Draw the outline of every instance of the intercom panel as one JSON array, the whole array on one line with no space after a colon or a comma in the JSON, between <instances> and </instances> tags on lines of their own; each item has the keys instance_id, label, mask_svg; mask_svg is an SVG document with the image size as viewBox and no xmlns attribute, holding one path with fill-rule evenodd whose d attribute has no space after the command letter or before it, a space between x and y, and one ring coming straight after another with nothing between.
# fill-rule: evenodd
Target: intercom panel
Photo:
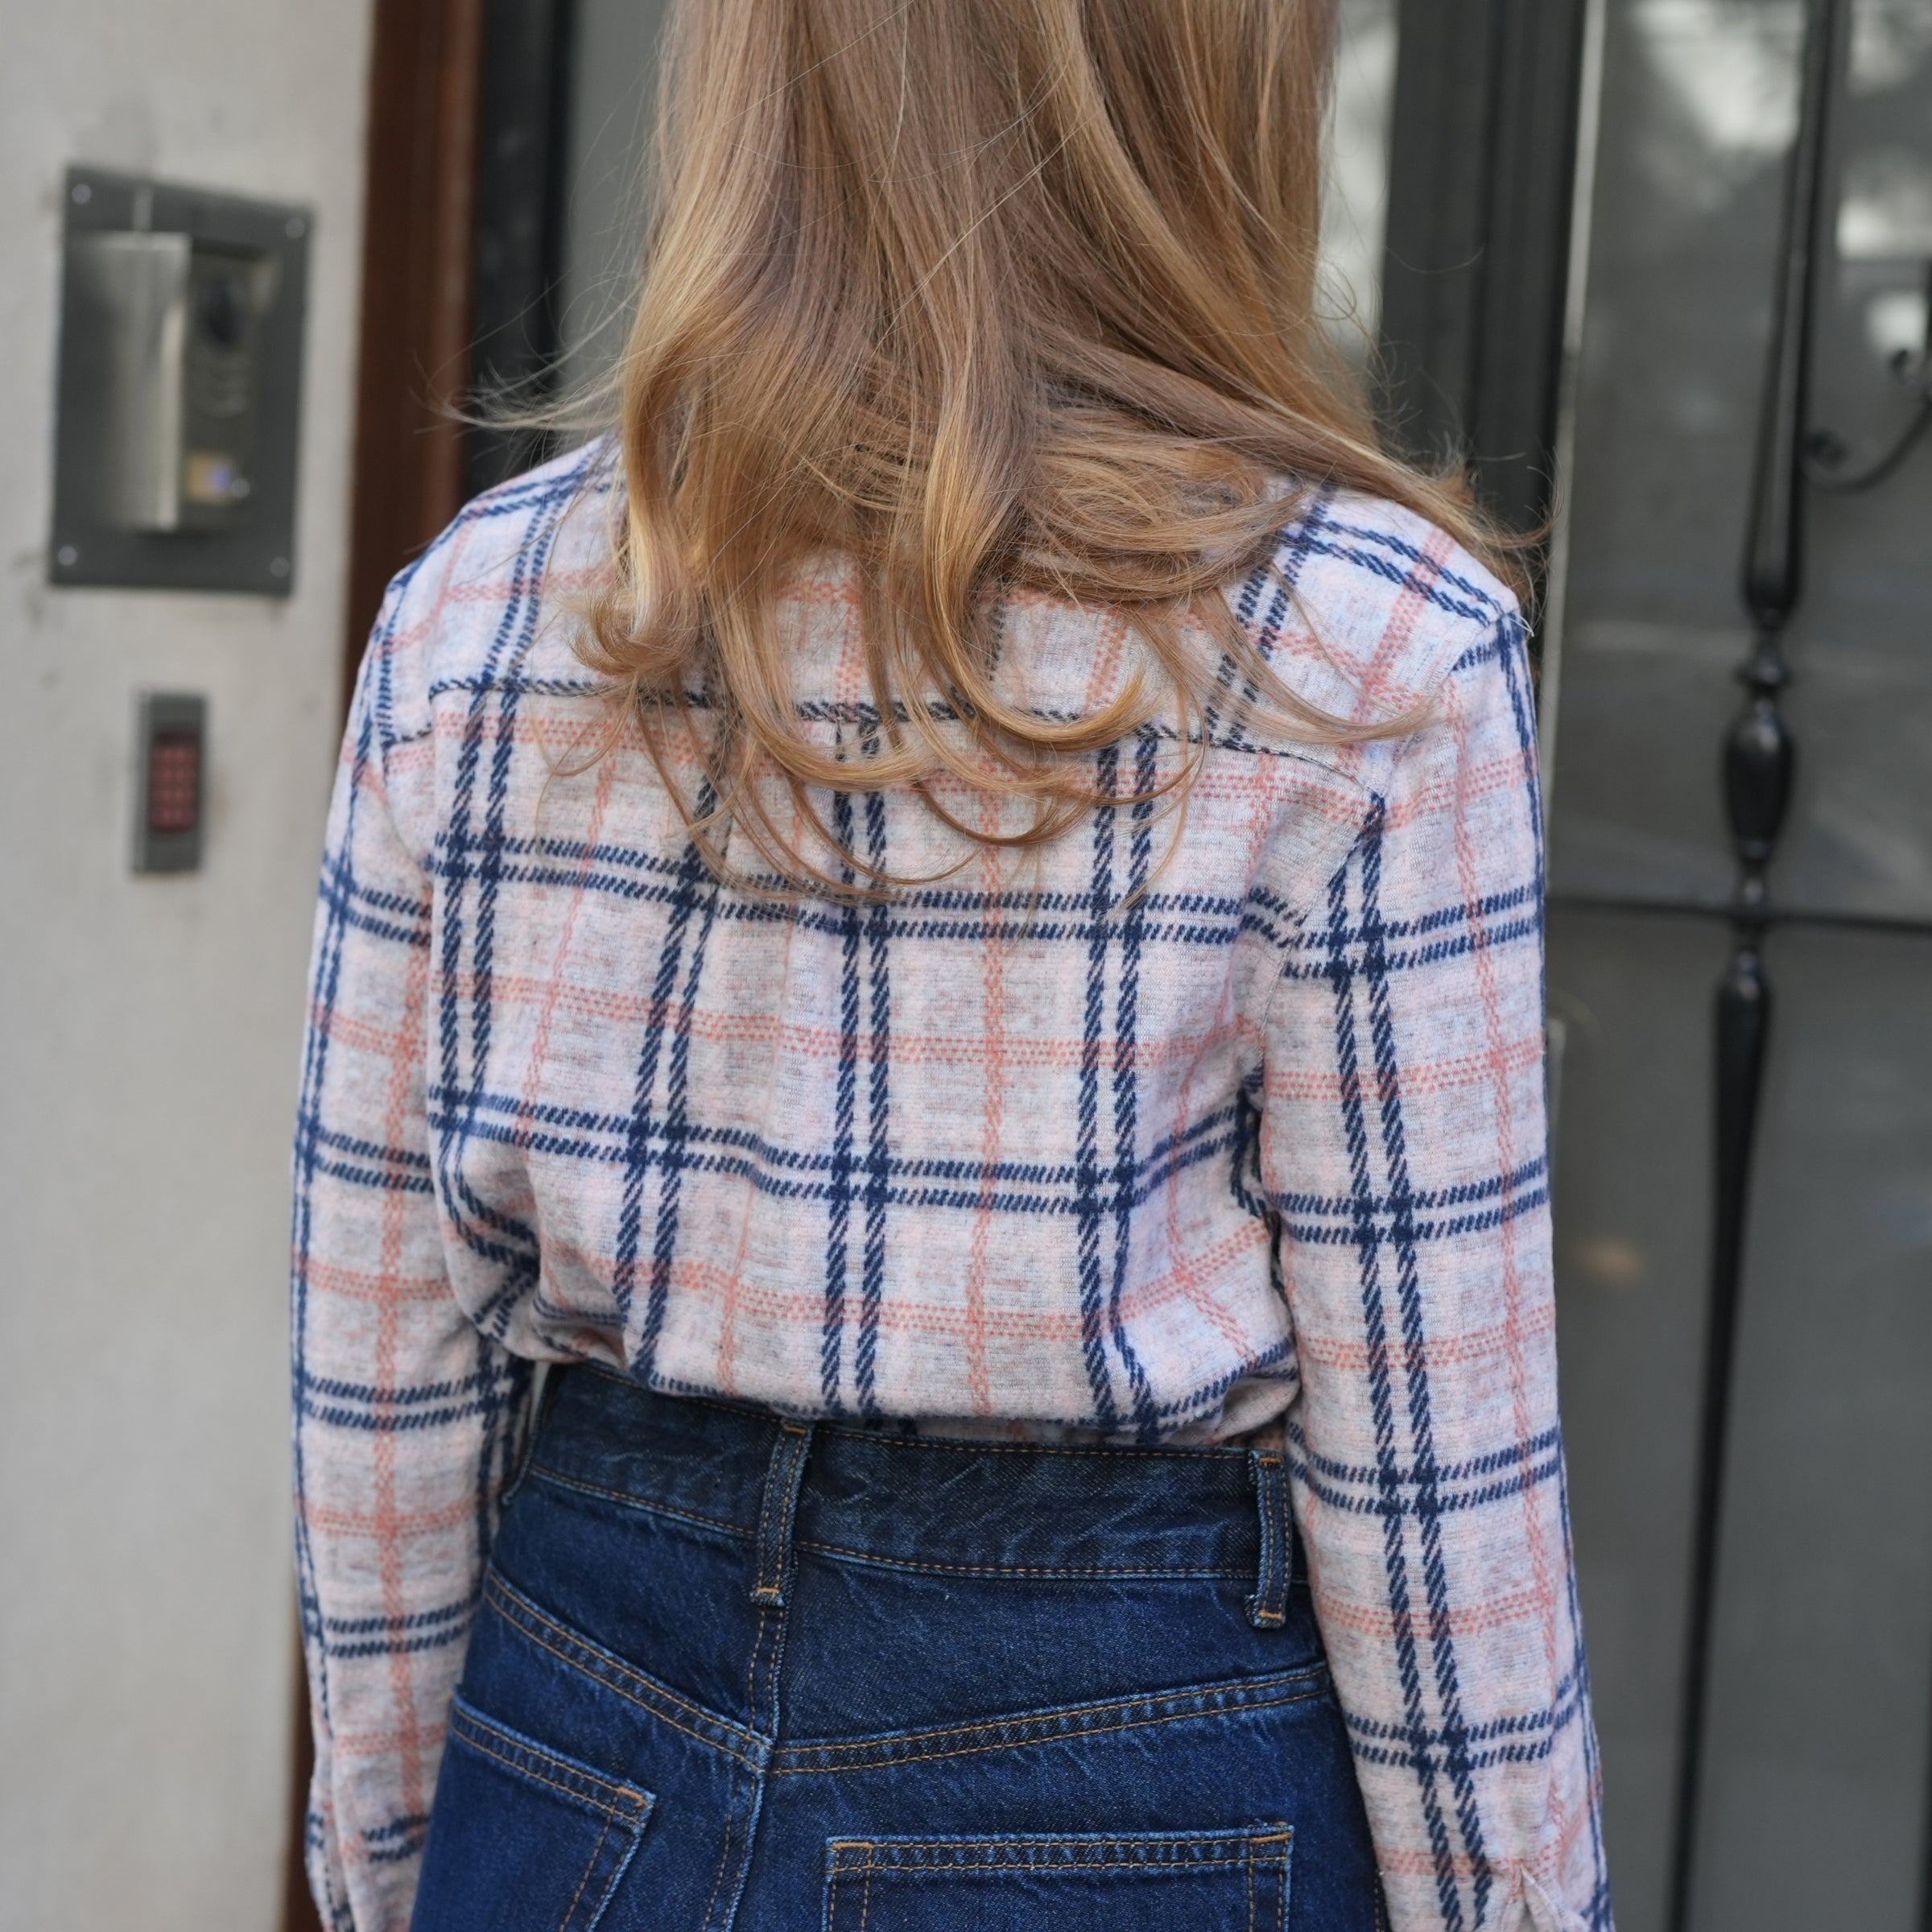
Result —
<instances>
[{"instance_id":1,"label":"intercom panel","mask_svg":"<svg viewBox=\"0 0 1932 1932\"><path fill-rule=\"evenodd\" d=\"M54 508L47 572L52 584L233 590L283 597L292 588L300 369L310 213L303 209L76 167L67 175Z\"/></svg>"}]
</instances>

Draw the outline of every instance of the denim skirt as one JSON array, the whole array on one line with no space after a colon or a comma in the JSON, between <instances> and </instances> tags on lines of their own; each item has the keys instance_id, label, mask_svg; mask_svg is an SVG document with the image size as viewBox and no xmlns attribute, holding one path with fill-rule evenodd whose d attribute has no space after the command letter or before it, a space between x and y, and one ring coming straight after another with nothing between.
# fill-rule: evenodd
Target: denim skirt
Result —
<instances>
[{"instance_id":1,"label":"denim skirt","mask_svg":"<svg viewBox=\"0 0 1932 1932\"><path fill-rule=\"evenodd\" d=\"M964 1443L781 1419L717 1402L657 1396L615 1376L578 1367L554 1376L529 1460L506 1509L450 1724L413 1923L414 1932L1367 1932L1382 1924L1373 1861L1344 1730L1296 1558L1279 1455L1265 1451Z\"/></svg>"}]
</instances>

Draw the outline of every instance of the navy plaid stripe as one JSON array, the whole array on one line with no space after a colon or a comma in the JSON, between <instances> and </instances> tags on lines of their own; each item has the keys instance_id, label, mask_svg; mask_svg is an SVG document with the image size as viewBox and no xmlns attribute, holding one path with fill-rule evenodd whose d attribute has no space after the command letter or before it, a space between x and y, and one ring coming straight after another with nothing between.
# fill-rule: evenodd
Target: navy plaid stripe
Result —
<instances>
[{"instance_id":1,"label":"navy plaid stripe","mask_svg":"<svg viewBox=\"0 0 1932 1932\"><path fill-rule=\"evenodd\" d=\"M1364 1208L1357 1216L1356 1245L1359 1248L1369 1397L1382 1494L1387 1593L1392 1616L1396 1668L1410 1737L1426 1729L1422 1674L1412 1606L1410 1560L1405 1533L1407 1516L1397 1480L1397 1394L1381 1257L1384 1241L1380 1216ZM1364 1092L1355 985L1356 968L1340 936L1331 938L1331 975L1335 1001L1336 1054L1351 1168L1360 1196L1371 1199L1369 1105ZM1417 1779L1443 1923L1452 1932L1460 1932L1463 1920L1453 1848L1443 1802L1441 1773L1431 1755L1412 1752L1407 1766ZM1329 889L1331 935L1345 931L1346 877L1339 874Z\"/></svg>"},{"instance_id":2,"label":"navy plaid stripe","mask_svg":"<svg viewBox=\"0 0 1932 1932\"><path fill-rule=\"evenodd\" d=\"M1120 1422L1103 1323L1101 1235L1105 1212L1101 1195L1099 1148L1100 1083L1114 861L1115 807L1108 805L1093 814L1090 923L1088 926L1077 1116L1078 1166L1076 1182L1079 1222L1078 1270L1082 1348L1086 1373L1093 1396L1092 1420L1096 1426L1112 1431ZM1117 791L1118 750L1111 747L1099 754L1096 791L1104 797Z\"/></svg>"},{"instance_id":3,"label":"navy plaid stripe","mask_svg":"<svg viewBox=\"0 0 1932 1932\"><path fill-rule=\"evenodd\" d=\"M670 1258L675 1245L682 1176L687 1158L684 1147L690 1019L704 966L704 944L717 894L693 843L684 856L679 892L672 902L653 993L654 1006L660 1011L667 1007L682 969L685 983L678 1022L668 1041L670 1068L662 1135L665 1146L647 1302L638 1356L640 1369L650 1374L668 1305ZM666 1043L661 1027L647 1027L639 1063L616 1265L619 1309L628 1321L640 1255L645 1183L653 1162L647 1158L658 1062ZM699 922L687 971L683 964L694 914ZM700 803L700 812L712 808L708 795Z\"/></svg>"},{"instance_id":4,"label":"navy plaid stripe","mask_svg":"<svg viewBox=\"0 0 1932 1932\"><path fill-rule=\"evenodd\" d=\"M861 1327L855 1360L855 1379L861 1413L874 1417L881 1413L877 1388L877 1360L880 1322L886 1285L888 1181L890 1168L891 947L885 906L876 902L866 909L871 1022L869 1094L870 1134L865 1159L865 1237L862 1278ZM890 865L884 809L879 794L868 795L865 806L869 862L877 872Z\"/></svg>"},{"instance_id":5,"label":"navy plaid stripe","mask_svg":"<svg viewBox=\"0 0 1932 1932\"><path fill-rule=\"evenodd\" d=\"M1143 1441L1158 1440L1162 1427L1148 1375L1134 1348L1123 1312L1134 1236L1133 1201L1139 1084L1136 1059L1141 965L1146 946L1143 896L1149 881L1153 852L1154 795L1158 782L1154 745L1145 736L1139 741L1131 811L1126 906L1121 926L1113 1063L1114 1193L1114 1264L1108 1306L1109 1331L1126 1373L1135 1422Z\"/></svg>"},{"instance_id":6,"label":"navy plaid stripe","mask_svg":"<svg viewBox=\"0 0 1932 1932\"><path fill-rule=\"evenodd\" d=\"M822 1382L825 1399L834 1414L841 1413L845 1321L859 1052L861 907L854 902L840 910L840 1013L828 1206ZM833 799L833 830L842 848L852 852L856 839L850 795L839 792ZM848 861L841 866L841 876L848 887L857 884L857 869Z\"/></svg>"}]
</instances>

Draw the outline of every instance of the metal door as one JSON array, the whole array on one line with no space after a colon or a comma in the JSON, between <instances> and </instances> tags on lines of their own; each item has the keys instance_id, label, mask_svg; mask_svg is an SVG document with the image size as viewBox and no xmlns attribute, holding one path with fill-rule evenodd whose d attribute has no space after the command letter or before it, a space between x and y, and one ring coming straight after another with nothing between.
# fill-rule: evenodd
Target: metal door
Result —
<instances>
[{"instance_id":1,"label":"metal door","mask_svg":"<svg viewBox=\"0 0 1932 1932\"><path fill-rule=\"evenodd\" d=\"M1557 440L1569 453L1545 637L1546 743L1550 751L1550 1008L1558 1055L1555 1187L1560 1333L1576 1535L1600 1728L1613 1883L1622 1932L1690 1925L1699 1932L1901 1931L1923 1923L1928 1719L1932 1715L1932 448L1915 447L1859 494L1831 488L1876 468L1918 419L1932 231L1932 4L1910 0L1597 0L1587 39L1567 411ZM1795 749L1794 787L1769 844L1765 906L1743 906L1724 770L1757 641L1740 591L1755 485L1776 465L1765 402L1782 286L1785 335L1810 392L1785 441L1805 566L1790 617L1769 627L1789 683L1758 680ZM1745 1190L1736 1329L1708 1335L1719 1199L1715 993L1743 939L1761 958L1773 1014ZM1695 1505L1715 1344L1731 1371L1715 1507L1703 1525ZM1791 170L1801 122L1818 143L1817 252L1809 278L1792 270L1806 200ZM1708 1644L1691 1627L1700 1535L1713 1551ZM1758 799L1777 789L1777 722L1758 708ZM1697 1777L1682 1776L1694 1729L1703 1746ZM1809 23L1814 86L1801 88Z\"/></svg>"}]
</instances>

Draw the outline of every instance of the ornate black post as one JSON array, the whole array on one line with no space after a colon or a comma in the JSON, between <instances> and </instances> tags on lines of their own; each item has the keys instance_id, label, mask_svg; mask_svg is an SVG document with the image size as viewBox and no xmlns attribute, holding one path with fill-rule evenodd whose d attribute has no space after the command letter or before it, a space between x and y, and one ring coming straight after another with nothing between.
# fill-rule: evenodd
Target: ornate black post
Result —
<instances>
[{"instance_id":1,"label":"ornate black post","mask_svg":"<svg viewBox=\"0 0 1932 1932\"><path fill-rule=\"evenodd\" d=\"M1823 225L1828 118L1848 0L1809 0L1798 129L1790 167L1772 350L1761 421L1742 589L1757 638L1740 675L1748 696L1723 745L1722 773L1727 815L1739 868L1732 961L1716 993L1715 1219L1695 1503L1669 1926L1688 1932L1707 1699L1718 1542L1752 1145L1773 1005L1762 954L1769 911L1767 875L1787 809L1796 759L1779 700L1788 679L1782 634L1800 597L1809 358L1814 261Z\"/></svg>"}]
</instances>

